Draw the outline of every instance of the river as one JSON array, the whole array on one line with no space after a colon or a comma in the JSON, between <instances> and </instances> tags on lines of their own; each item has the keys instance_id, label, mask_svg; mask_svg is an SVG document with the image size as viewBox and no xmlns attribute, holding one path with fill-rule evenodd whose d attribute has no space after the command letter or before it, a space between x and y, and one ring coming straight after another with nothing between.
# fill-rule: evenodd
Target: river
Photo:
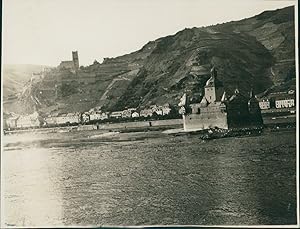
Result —
<instances>
[{"instance_id":1,"label":"river","mask_svg":"<svg viewBox=\"0 0 300 229\"><path fill-rule=\"evenodd\" d=\"M260 136L218 139L206 141L200 140L198 136L171 136L157 131L138 133L105 133L97 131L79 131L60 133L29 133L6 135L3 139L2 166L3 226L72 226L94 225L101 226L124 225L159 225L163 224L174 225L243 225L296 224L296 146L295 131L265 132Z\"/></svg>"}]
</instances>

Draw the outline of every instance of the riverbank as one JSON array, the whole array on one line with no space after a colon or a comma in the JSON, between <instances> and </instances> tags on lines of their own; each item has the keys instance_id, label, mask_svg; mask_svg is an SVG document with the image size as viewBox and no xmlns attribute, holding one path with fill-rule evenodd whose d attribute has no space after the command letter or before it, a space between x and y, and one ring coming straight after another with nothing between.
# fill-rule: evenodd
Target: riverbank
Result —
<instances>
[{"instance_id":1,"label":"riverbank","mask_svg":"<svg viewBox=\"0 0 300 229\"><path fill-rule=\"evenodd\" d=\"M189 135L194 135L199 136L200 139L205 140L217 139L222 138L233 137L254 136L258 136L262 134L264 132L273 132L286 131L290 131L295 130L295 126L291 125L287 125L289 126L282 126L280 127L278 126L275 128L271 126L259 127L238 128L232 129L226 129L214 128L202 130L194 131L196 130L190 131L186 131L182 128L178 129L169 129L162 132L163 134L174 135L172 136Z\"/></svg>"},{"instance_id":2,"label":"riverbank","mask_svg":"<svg viewBox=\"0 0 300 229\"><path fill-rule=\"evenodd\" d=\"M143 121L115 123L94 124L90 125L64 126L66 127L51 127L43 128L27 129L4 131L4 134L9 134L32 133L59 133L79 131L93 131L106 132L117 131L123 133L137 132L156 131L161 131L166 134L180 135L189 133L193 134L194 133L202 135L208 135L207 139L211 138L214 135L222 137L224 135L229 136L236 133L236 131L231 130L230 134L226 129L221 133L222 129L218 129L218 132L213 131L212 133L205 133L209 130L199 131L193 131L187 132L183 130L183 123L182 119L171 119L167 120ZM279 120L276 120L270 119L268 123L264 121L264 129L274 131L285 129L291 129L295 128L295 120L279 119L283 122L275 122ZM247 133L250 135L253 133Z\"/></svg>"},{"instance_id":3,"label":"riverbank","mask_svg":"<svg viewBox=\"0 0 300 229\"><path fill-rule=\"evenodd\" d=\"M64 127L55 127L43 128L29 129L15 130L5 131L4 134L12 134L32 132L37 133L46 133L65 132L80 131L84 131L97 130L106 132L113 131L125 132L148 131L153 131L180 128L182 127L182 119L171 119L167 120L144 121L135 122L113 123L109 123L89 125L68 126Z\"/></svg>"}]
</instances>

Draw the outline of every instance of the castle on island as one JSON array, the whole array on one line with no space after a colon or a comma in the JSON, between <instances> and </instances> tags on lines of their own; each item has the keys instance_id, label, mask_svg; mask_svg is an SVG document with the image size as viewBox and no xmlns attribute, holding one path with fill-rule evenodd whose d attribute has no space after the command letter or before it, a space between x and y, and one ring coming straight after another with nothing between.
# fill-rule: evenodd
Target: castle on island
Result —
<instances>
[{"instance_id":1,"label":"castle on island","mask_svg":"<svg viewBox=\"0 0 300 229\"><path fill-rule=\"evenodd\" d=\"M262 118L258 100L255 97L252 90L249 97L243 96L237 88L231 97L227 97L223 84L217 77L217 71L214 66L211 70L211 77L208 79L204 88L204 95L200 103L188 104L186 93L182 98L179 104L183 118L184 130L189 131L201 130L213 128L218 128L227 129L249 127L262 126Z\"/></svg>"}]
</instances>

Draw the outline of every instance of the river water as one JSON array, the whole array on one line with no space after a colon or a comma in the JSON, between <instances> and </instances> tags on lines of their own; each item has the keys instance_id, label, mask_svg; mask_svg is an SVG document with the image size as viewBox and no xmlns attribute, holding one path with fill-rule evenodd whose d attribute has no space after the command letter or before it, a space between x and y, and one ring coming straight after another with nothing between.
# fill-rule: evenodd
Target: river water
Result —
<instances>
[{"instance_id":1,"label":"river water","mask_svg":"<svg viewBox=\"0 0 300 229\"><path fill-rule=\"evenodd\" d=\"M262 136L231 138L203 141L197 136L170 136L159 132L131 133L104 133L97 131L84 131L80 132L52 133L25 133L4 136L3 143L2 164L3 226L35 226L94 225L100 226L125 225L179 225L223 225L296 224L296 143L294 131L272 132L264 132Z\"/></svg>"}]
</instances>

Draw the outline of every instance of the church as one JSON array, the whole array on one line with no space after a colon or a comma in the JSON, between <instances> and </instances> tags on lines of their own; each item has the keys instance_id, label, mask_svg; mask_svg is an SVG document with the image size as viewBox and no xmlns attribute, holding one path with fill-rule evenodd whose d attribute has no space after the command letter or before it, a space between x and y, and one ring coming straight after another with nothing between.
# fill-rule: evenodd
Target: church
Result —
<instances>
[{"instance_id":1,"label":"church","mask_svg":"<svg viewBox=\"0 0 300 229\"><path fill-rule=\"evenodd\" d=\"M231 97L227 97L223 84L217 77L217 71L214 66L211 70L211 76L206 83L204 90L204 95L200 103L187 104L188 99L185 94L179 104L183 118L184 128L185 131L191 131L208 129L213 128L229 129L249 127L262 126L262 119L259 104L252 91L250 92L250 96L246 97L241 94L237 88Z\"/></svg>"}]
</instances>

